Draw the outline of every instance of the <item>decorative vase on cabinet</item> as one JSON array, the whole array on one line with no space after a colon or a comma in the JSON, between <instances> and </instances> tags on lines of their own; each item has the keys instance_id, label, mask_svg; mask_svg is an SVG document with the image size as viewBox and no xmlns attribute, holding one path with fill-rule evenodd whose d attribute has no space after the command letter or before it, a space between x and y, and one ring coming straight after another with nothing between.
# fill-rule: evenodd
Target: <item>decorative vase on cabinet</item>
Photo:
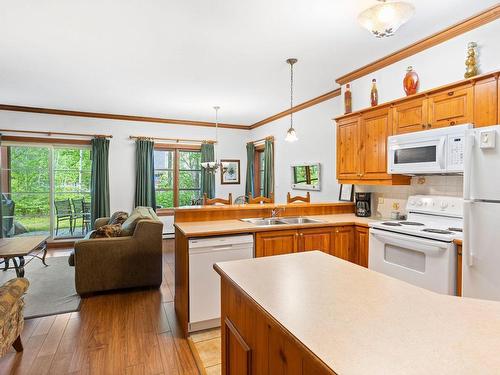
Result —
<instances>
[{"instance_id":1,"label":"decorative vase on cabinet","mask_svg":"<svg viewBox=\"0 0 500 375\"><path fill-rule=\"evenodd\" d=\"M348 114L352 112L352 94L350 90L350 84L347 84L346 86L346 90L344 96L345 114Z\"/></svg>"},{"instance_id":2,"label":"decorative vase on cabinet","mask_svg":"<svg viewBox=\"0 0 500 375\"><path fill-rule=\"evenodd\" d=\"M371 100L371 106L373 107L378 105L378 91L376 83L376 79L372 79L372 85L370 98Z\"/></svg>"},{"instance_id":3,"label":"decorative vase on cabinet","mask_svg":"<svg viewBox=\"0 0 500 375\"><path fill-rule=\"evenodd\" d=\"M417 73L413 70L412 66L407 67L407 72L403 80L403 85L405 92L407 96L417 93L419 84L419 77Z\"/></svg>"}]
</instances>

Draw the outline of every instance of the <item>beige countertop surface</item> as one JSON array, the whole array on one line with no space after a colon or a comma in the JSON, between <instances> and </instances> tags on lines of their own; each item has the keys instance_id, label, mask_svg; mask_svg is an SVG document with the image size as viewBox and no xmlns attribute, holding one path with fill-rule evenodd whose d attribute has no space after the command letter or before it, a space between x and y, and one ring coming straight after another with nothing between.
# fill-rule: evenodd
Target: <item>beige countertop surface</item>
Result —
<instances>
[{"instance_id":1,"label":"beige countertop surface","mask_svg":"<svg viewBox=\"0 0 500 375\"><path fill-rule=\"evenodd\" d=\"M293 225L259 226L236 219L211 221L187 222L174 223L175 227L181 231L186 237L198 237L224 234L249 233L264 231L293 229L302 228L310 228L330 226L349 225L357 225L368 226L370 222L378 221L381 219L358 217L352 214L309 215L305 216L317 219L324 221L321 223Z\"/></svg>"},{"instance_id":2,"label":"beige countertop surface","mask_svg":"<svg viewBox=\"0 0 500 375\"><path fill-rule=\"evenodd\" d=\"M495 302L442 295L420 288L317 251L287 255L218 263L219 271L229 278L336 373L340 375L369 374L441 374L500 374L500 302Z\"/></svg>"}]
</instances>

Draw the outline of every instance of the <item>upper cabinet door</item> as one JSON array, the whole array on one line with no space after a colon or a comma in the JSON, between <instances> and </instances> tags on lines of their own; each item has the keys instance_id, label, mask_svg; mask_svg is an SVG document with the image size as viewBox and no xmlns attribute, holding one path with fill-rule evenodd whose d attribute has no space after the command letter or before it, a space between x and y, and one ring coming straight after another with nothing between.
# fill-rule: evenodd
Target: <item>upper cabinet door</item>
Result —
<instances>
[{"instance_id":1,"label":"upper cabinet door","mask_svg":"<svg viewBox=\"0 0 500 375\"><path fill-rule=\"evenodd\" d=\"M386 179L391 177L387 173L387 137L392 133L390 129L392 125L391 116L391 112L389 108L382 108L382 109L370 111L362 115L361 124L361 148L362 162L361 160L362 179Z\"/></svg>"},{"instance_id":2,"label":"upper cabinet door","mask_svg":"<svg viewBox=\"0 0 500 375\"><path fill-rule=\"evenodd\" d=\"M355 116L357 117L343 119L337 123L337 179L356 179L360 177L360 156L359 122L360 116Z\"/></svg>"},{"instance_id":3,"label":"upper cabinet door","mask_svg":"<svg viewBox=\"0 0 500 375\"><path fill-rule=\"evenodd\" d=\"M474 86L474 123L475 127L489 126L498 124L498 102L497 81L495 77L491 77L477 81Z\"/></svg>"},{"instance_id":4,"label":"upper cabinet door","mask_svg":"<svg viewBox=\"0 0 500 375\"><path fill-rule=\"evenodd\" d=\"M427 120L428 113L427 112L427 101L425 97L420 98L395 104L393 108L393 134L400 134L414 132L424 130L427 128L428 121Z\"/></svg>"},{"instance_id":5,"label":"upper cabinet door","mask_svg":"<svg viewBox=\"0 0 500 375\"><path fill-rule=\"evenodd\" d=\"M473 95L474 93L472 85L468 85L450 89L444 90L429 96L428 101L428 116L430 128L436 128L455 125L459 124L470 123L473 121L473 114L474 100Z\"/></svg>"}]
</instances>

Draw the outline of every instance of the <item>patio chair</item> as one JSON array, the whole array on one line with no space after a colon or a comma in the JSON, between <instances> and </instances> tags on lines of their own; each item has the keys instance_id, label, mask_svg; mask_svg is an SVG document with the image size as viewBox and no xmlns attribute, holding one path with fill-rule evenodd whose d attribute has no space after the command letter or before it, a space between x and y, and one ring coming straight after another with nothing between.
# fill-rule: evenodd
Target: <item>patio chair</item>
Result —
<instances>
[{"instance_id":1,"label":"patio chair","mask_svg":"<svg viewBox=\"0 0 500 375\"><path fill-rule=\"evenodd\" d=\"M3 237L11 237L14 233L14 222L15 202L7 197L4 193L1 197L2 213L2 225Z\"/></svg>"},{"instance_id":2,"label":"patio chair","mask_svg":"<svg viewBox=\"0 0 500 375\"><path fill-rule=\"evenodd\" d=\"M81 225L82 233L83 235L85 227L84 224L84 209L83 205L84 203L84 199L83 197L81 198L71 198L72 212L73 212L72 219L73 223L72 224L73 228L76 229L77 220L80 219L82 220Z\"/></svg>"},{"instance_id":3,"label":"patio chair","mask_svg":"<svg viewBox=\"0 0 500 375\"><path fill-rule=\"evenodd\" d=\"M71 203L69 199L64 200L54 201L55 208L56 212L56 237L58 234L60 222L68 221L70 226L70 232L72 236L74 230L73 225L73 213Z\"/></svg>"},{"instance_id":4,"label":"patio chair","mask_svg":"<svg viewBox=\"0 0 500 375\"><path fill-rule=\"evenodd\" d=\"M86 202L83 198L82 200L82 225L85 232L86 233L90 230L91 218L91 206L90 202Z\"/></svg>"}]
</instances>

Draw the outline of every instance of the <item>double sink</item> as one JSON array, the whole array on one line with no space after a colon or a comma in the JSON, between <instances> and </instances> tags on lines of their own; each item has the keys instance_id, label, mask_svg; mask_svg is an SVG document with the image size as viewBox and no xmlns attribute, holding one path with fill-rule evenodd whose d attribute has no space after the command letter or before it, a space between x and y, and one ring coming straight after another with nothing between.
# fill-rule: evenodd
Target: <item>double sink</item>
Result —
<instances>
[{"instance_id":1,"label":"double sink","mask_svg":"<svg viewBox=\"0 0 500 375\"><path fill-rule=\"evenodd\" d=\"M253 224L257 226L270 226L283 225L306 224L323 223L326 221L311 218L307 217L281 217L277 218L257 218L239 219L242 221L247 222Z\"/></svg>"}]
</instances>

